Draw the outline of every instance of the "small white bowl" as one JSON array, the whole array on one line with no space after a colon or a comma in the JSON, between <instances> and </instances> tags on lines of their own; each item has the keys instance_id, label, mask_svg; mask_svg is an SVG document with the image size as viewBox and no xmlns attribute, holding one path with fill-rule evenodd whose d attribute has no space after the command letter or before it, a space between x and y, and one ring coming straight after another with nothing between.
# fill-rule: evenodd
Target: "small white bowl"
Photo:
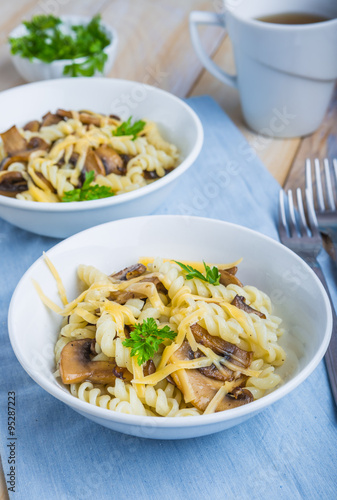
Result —
<instances>
[{"instance_id":1,"label":"small white bowl","mask_svg":"<svg viewBox=\"0 0 337 500\"><path fill-rule=\"evenodd\" d=\"M180 152L180 164L170 173L148 185L134 191L108 198L90 201L63 203L48 203L20 200L0 195L0 217L19 227L35 233L55 237L65 237L98 224L121 218L150 214L169 194L180 176L193 164L200 152L203 141L203 131L201 123L195 112L183 101L165 91L140 83L117 79L94 78L72 78L46 81L24 85L0 93L0 132L7 130L14 124L21 126L32 119L39 119L48 111L54 111L58 108L78 110L86 109L107 114L114 113L120 115L123 120L132 115L135 120L145 118L155 121L165 138L177 146ZM121 100L122 96L129 98L130 108Z\"/></svg>"},{"instance_id":2,"label":"small white bowl","mask_svg":"<svg viewBox=\"0 0 337 500\"><path fill-rule=\"evenodd\" d=\"M65 66L74 63L82 63L86 58L80 58L69 60L57 60L50 63L46 63L36 58L30 61L28 58L24 58L19 55L15 55L11 54L12 61L19 74L28 82L33 82L43 80L57 79L66 77L63 72ZM96 71L95 76L104 76L108 74L112 68L116 56L118 43L118 37L116 31L105 23L101 22L101 24L111 39L111 43L103 50L108 56L104 66L103 74ZM68 27L75 25L86 24L90 22L91 18L80 16L60 16L63 23ZM10 38L17 38L23 36L27 33L26 27L20 23L9 35Z\"/></svg>"},{"instance_id":3,"label":"small white bowl","mask_svg":"<svg viewBox=\"0 0 337 500\"><path fill-rule=\"evenodd\" d=\"M24 275L15 291L10 305L8 324L11 343L18 360L30 376L49 393L81 414L95 422L114 430L136 436L157 439L181 439L211 434L241 423L291 392L308 377L322 359L330 340L332 325L332 316L329 300L323 287L313 271L295 254L274 240L247 228L221 221L193 217L171 216L150 216L117 221L89 229L58 244L47 253L59 272L67 291L69 301L78 295L77 266L82 263L95 266L107 274L136 262L140 256L159 256L181 260L205 260L211 262L232 262L243 256L243 260L239 267L239 278L246 284L253 285L265 292L273 299L275 314L283 319L283 325L289 332L288 341L284 345L288 359L281 369L285 383L269 395L241 407L209 415L173 418L145 417L123 414L91 405L72 396L66 388L54 378L54 348L61 322L60 317L45 308L33 287L32 279L36 279L46 294L56 303L60 303L55 282L43 259L39 258ZM288 277L291 270L296 270L296 276L302 278L296 282ZM277 411L283 412L281 403Z\"/></svg>"}]
</instances>

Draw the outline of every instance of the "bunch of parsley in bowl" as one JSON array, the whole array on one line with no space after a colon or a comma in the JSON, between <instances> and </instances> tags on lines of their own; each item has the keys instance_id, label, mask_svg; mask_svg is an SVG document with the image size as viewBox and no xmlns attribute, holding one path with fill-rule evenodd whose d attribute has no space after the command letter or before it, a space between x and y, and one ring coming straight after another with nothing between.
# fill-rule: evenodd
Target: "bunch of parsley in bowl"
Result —
<instances>
[{"instance_id":1,"label":"bunch of parsley in bowl","mask_svg":"<svg viewBox=\"0 0 337 500\"><path fill-rule=\"evenodd\" d=\"M102 23L100 15L96 15L92 19L76 16L65 16L60 18L49 15L34 16L30 21L25 21L11 32L9 39L13 63L17 70L24 79L30 82L47 79L52 79L67 76L92 76L100 74L106 75L111 69L116 55L117 43L117 34L112 28Z\"/></svg>"}]
</instances>

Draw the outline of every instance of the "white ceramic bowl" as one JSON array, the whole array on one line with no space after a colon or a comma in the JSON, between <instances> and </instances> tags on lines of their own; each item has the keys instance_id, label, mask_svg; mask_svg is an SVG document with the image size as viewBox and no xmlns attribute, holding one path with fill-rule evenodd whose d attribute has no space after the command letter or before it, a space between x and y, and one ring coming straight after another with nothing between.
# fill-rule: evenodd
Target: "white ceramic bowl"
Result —
<instances>
[{"instance_id":1,"label":"white ceramic bowl","mask_svg":"<svg viewBox=\"0 0 337 500\"><path fill-rule=\"evenodd\" d=\"M275 314L284 319L284 325L290 333L287 345L288 363L284 374L285 384L266 396L245 406L214 414L191 417L168 418L135 416L118 413L88 404L74 397L53 377L54 365L54 346L60 326L60 317L46 309L32 286L32 279L37 280L46 294L59 304L55 282L42 258L38 259L23 276L14 293L9 310L9 335L15 354L25 370L40 386L84 416L111 429L136 436L163 439L181 439L211 434L241 423L289 393L308 377L322 358L326 350L331 336L332 322L330 303L320 282L311 270L299 257L277 242L256 232L240 226L216 220L181 216L152 216L122 220L95 227L80 233L58 244L47 253L59 272L67 290L69 301L79 294L76 272L79 263L92 264L107 274L136 262L140 256L160 256L177 259L203 260L214 262L231 262L243 256L239 271L239 277L244 283L256 286L274 298ZM300 279L297 284L292 279L292 269ZM294 362L294 350L299 357L297 368ZM277 410L282 413L282 403Z\"/></svg>"},{"instance_id":2,"label":"white ceramic bowl","mask_svg":"<svg viewBox=\"0 0 337 500\"><path fill-rule=\"evenodd\" d=\"M17 71L26 81L31 82L60 78L65 78L63 71L64 67L74 62L79 63L83 62L85 58L79 58L71 60L56 60L51 63L47 63L35 58L31 61L18 55L11 54L12 61ZM117 33L114 29L103 22L100 22L112 41L103 51L108 57L104 65L103 76L107 75L113 67L117 51L118 41ZM66 27L83 24L88 24L92 18L80 16L61 16L62 21ZM20 23L9 35L10 38L19 38L27 33L26 27ZM102 76L102 73L96 72L96 76Z\"/></svg>"},{"instance_id":3,"label":"white ceramic bowl","mask_svg":"<svg viewBox=\"0 0 337 500\"><path fill-rule=\"evenodd\" d=\"M0 195L0 217L19 227L35 233L56 237L65 237L98 224L121 218L150 214L168 196L180 176L193 164L201 149L203 141L203 130L199 119L193 110L180 99L160 89L139 83L124 80L99 78L69 78L29 84L0 93L0 132L5 131L14 124L22 126L28 121L39 118L49 110L54 111L58 108L79 110L86 109L108 114L115 113L125 119L132 114L134 119L146 118L156 121L164 137L179 148L181 158L179 166L162 178L137 190L109 198L83 202L57 203L47 203L19 200ZM123 103L123 96L129 99L130 107Z\"/></svg>"}]
</instances>

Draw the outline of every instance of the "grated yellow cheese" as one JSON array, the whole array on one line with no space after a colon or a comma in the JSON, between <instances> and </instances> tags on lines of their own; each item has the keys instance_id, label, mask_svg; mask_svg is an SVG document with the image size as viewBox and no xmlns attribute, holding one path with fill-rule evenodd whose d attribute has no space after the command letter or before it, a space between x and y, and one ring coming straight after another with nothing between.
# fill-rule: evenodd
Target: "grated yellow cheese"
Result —
<instances>
[{"instance_id":1,"label":"grated yellow cheese","mask_svg":"<svg viewBox=\"0 0 337 500\"><path fill-rule=\"evenodd\" d=\"M206 367L211 365L212 361L206 358L200 358L195 360L177 361L168 365L164 368L155 372L155 373L139 379L133 379L131 383L138 384L142 384L155 385L162 380L174 372L178 370L185 369L196 369Z\"/></svg>"},{"instance_id":2,"label":"grated yellow cheese","mask_svg":"<svg viewBox=\"0 0 337 500\"><path fill-rule=\"evenodd\" d=\"M192 267L200 272L204 272L205 270L203 263L204 262L196 261L191 261L179 260L182 264L192 266ZM211 267L214 266L218 267L218 269L226 270L236 266L242 261L242 257L236 261L231 263L225 264L223 264L205 263ZM154 261L154 257L148 257L144 256L139 259L138 262L146 266ZM173 260L171 259L163 259L163 262L173 262Z\"/></svg>"},{"instance_id":3,"label":"grated yellow cheese","mask_svg":"<svg viewBox=\"0 0 337 500\"><path fill-rule=\"evenodd\" d=\"M62 314L62 308L54 303L54 302L45 295L40 286L34 279L32 281L35 288L40 298L45 305L50 309L59 314Z\"/></svg>"},{"instance_id":4,"label":"grated yellow cheese","mask_svg":"<svg viewBox=\"0 0 337 500\"><path fill-rule=\"evenodd\" d=\"M217 392L210 402L206 408L204 412L204 414L211 414L215 412L220 402L228 392L228 388L227 390L225 383Z\"/></svg>"},{"instance_id":5,"label":"grated yellow cheese","mask_svg":"<svg viewBox=\"0 0 337 500\"><path fill-rule=\"evenodd\" d=\"M68 302L65 289L62 281L57 270L45 252L43 252L44 259L52 274L56 282L59 294L62 301L65 306Z\"/></svg>"}]
</instances>

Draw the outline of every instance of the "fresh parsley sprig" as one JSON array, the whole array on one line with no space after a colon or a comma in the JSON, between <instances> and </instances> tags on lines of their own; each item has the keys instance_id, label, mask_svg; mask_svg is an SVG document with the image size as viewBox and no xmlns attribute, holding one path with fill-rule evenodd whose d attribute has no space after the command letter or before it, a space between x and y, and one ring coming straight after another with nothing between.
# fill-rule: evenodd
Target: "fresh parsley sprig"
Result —
<instances>
[{"instance_id":1,"label":"fresh parsley sprig","mask_svg":"<svg viewBox=\"0 0 337 500\"><path fill-rule=\"evenodd\" d=\"M131 348L130 356L137 356L137 361L138 365L141 365L153 357L153 356L158 350L161 343L168 339L173 341L177 334L171 330L168 325L159 329L156 322L153 318L149 318L140 323L135 325L134 329L130 333L130 338L123 341L123 346Z\"/></svg>"},{"instance_id":2,"label":"fresh parsley sprig","mask_svg":"<svg viewBox=\"0 0 337 500\"><path fill-rule=\"evenodd\" d=\"M112 41L100 23L101 19L100 15L95 15L87 25L73 25L67 34L63 28L63 23L61 19L51 15L38 15L33 17L30 21L23 21L27 31L24 36L15 38L9 38L12 54L17 54L24 58L32 59L36 58L46 63L50 63L57 60L84 58L84 62L67 64L64 69L64 74L71 76L90 76L94 75L95 71L103 72L104 65L108 57L104 52L104 48L108 46Z\"/></svg>"},{"instance_id":3,"label":"fresh parsley sprig","mask_svg":"<svg viewBox=\"0 0 337 500\"><path fill-rule=\"evenodd\" d=\"M69 191L64 192L61 202L85 201L105 198L115 195L111 188L104 186L95 185L91 186L91 182L93 181L95 176L95 172L93 170L85 173L85 180L81 188L79 188Z\"/></svg>"},{"instance_id":4,"label":"fresh parsley sprig","mask_svg":"<svg viewBox=\"0 0 337 500\"><path fill-rule=\"evenodd\" d=\"M219 285L221 276L218 268L215 265L211 268L203 261L204 266L206 275L204 275L200 272L191 266L187 265L177 261L173 261L176 263L186 272L186 279L189 280L196 278L214 285Z\"/></svg>"},{"instance_id":5,"label":"fresh parsley sprig","mask_svg":"<svg viewBox=\"0 0 337 500\"><path fill-rule=\"evenodd\" d=\"M84 76L88 77L93 76L96 70L99 72L103 73L104 66L106 61L108 57L103 51L102 53L89 56L81 63L77 63L73 62L72 64L65 66L63 73L64 75L68 75L72 77L80 76Z\"/></svg>"},{"instance_id":6,"label":"fresh parsley sprig","mask_svg":"<svg viewBox=\"0 0 337 500\"><path fill-rule=\"evenodd\" d=\"M127 121L124 122L120 125L112 132L114 136L134 135L133 136L132 140L135 140L137 136L144 128L146 124L146 122L141 120L137 121L132 125L131 124L132 116L130 116Z\"/></svg>"}]
</instances>

